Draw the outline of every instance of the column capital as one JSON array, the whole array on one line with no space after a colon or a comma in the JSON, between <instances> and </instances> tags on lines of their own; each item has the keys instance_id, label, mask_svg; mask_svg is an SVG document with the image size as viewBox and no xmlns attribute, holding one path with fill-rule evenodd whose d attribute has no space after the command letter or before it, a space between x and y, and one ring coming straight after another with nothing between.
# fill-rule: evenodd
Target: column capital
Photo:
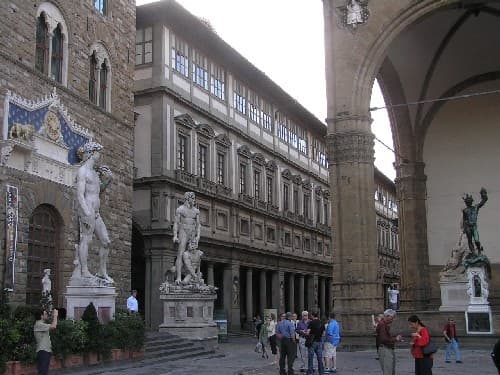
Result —
<instances>
[{"instance_id":1,"label":"column capital","mask_svg":"<svg viewBox=\"0 0 500 375\"><path fill-rule=\"evenodd\" d=\"M343 132L329 133L326 138L328 158L329 164L337 164L355 162L373 164L374 160L374 135L371 133L361 131L350 131L348 132Z\"/></svg>"}]
</instances>

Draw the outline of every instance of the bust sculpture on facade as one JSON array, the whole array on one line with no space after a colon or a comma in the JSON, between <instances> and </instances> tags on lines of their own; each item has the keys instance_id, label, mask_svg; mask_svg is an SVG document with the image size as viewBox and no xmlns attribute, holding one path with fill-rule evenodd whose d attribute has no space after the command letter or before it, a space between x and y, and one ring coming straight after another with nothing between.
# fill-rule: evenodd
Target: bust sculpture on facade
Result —
<instances>
[{"instance_id":1,"label":"bust sculpture on facade","mask_svg":"<svg viewBox=\"0 0 500 375\"><path fill-rule=\"evenodd\" d=\"M83 162L77 172L77 179L76 186L77 190L78 212L80 236L80 243L76 246L75 269L73 273L73 277L100 281L110 284L114 282L107 272L107 266L110 241L106 227L100 214L100 193L106 189L111 180L112 174L107 166L99 166L98 163L102 146L95 142L90 141L80 148L79 153ZM95 234L100 243L98 254L99 258L98 265L98 271L95 276L90 273L88 266L88 261L89 247L92 241L94 234Z\"/></svg>"}]
</instances>

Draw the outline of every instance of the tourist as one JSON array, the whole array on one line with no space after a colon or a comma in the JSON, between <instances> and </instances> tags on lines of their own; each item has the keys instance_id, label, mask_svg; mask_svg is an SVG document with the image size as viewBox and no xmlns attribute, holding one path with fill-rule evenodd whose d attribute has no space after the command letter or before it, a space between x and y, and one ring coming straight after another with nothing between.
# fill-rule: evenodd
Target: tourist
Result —
<instances>
[{"instance_id":1,"label":"tourist","mask_svg":"<svg viewBox=\"0 0 500 375\"><path fill-rule=\"evenodd\" d=\"M262 321L260 317L261 316L257 314L255 317L253 317L254 333L256 337L259 337L260 328L261 328L263 322Z\"/></svg>"},{"instance_id":2,"label":"tourist","mask_svg":"<svg viewBox=\"0 0 500 375\"><path fill-rule=\"evenodd\" d=\"M432 375L433 359L433 355L424 355L423 351L423 347L430 343L430 335L428 330L425 326L416 315L413 315L408 318L409 327L415 330L411 335L412 336L411 345L411 353L415 360L415 375Z\"/></svg>"},{"instance_id":3,"label":"tourist","mask_svg":"<svg viewBox=\"0 0 500 375\"><path fill-rule=\"evenodd\" d=\"M272 357L273 360L271 364L276 366L278 362L277 359L278 352L277 348L276 327L277 323L276 320L276 316L272 312L268 321L266 318L266 327L265 327L267 331L269 343L270 345Z\"/></svg>"},{"instance_id":4,"label":"tourist","mask_svg":"<svg viewBox=\"0 0 500 375\"><path fill-rule=\"evenodd\" d=\"M446 342L445 362L450 364L451 356L451 350L453 349L454 354L456 363L462 363L456 332L455 322L453 318L448 318L448 324L444 327L443 332Z\"/></svg>"},{"instance_id":5,"label":"tourist","mask_svg":"<svg viewBox=\"0 0 500 375\"><path fill-rule=\"evenodd\" d=\"M323 375L324 373L323 359L322 350L322 339L325 329L324 325L319 318L318 312L311 312L312 318L309 324L308 328L307 333L310 337L310 341L305 346L309 345L308 350L308 367L307 374L312 375L314 372L314 355L315 353L318 365L318 374Z\"/></svg>"},{"instance_id":6,"label":"tourist","mask_svg":"<svg viewBox=\"0 0 500 375\"><path fill-rule=\"evenodd\" d=\"M137 290L133 289L130 293L131 293L127 300L127 311L130 313L135 314L133 313L138 313L138 302L136 298L137 296Z\"/></svg>"},{"instance_id":7,"label":"tourist","mask_svg":"<svg viewBox=\"0 0 500 375\"><path fill-rule=\"evenodd\" d=\"M492 350L491 355L491 356L499 375L500 375L500 338L495 344Z\"/></svg>"},{"instance_id":8,"label":"tourist","mask_svg":"<svg viewBox=\"0 0 500 375\"><path fill-rule=\"evenodd\" d=\"M399 291L397 288L397 284L393 284L392 286L389 286L388 290L389 308L395 311L397 311L399 306L398 307L399 297Z\"/></svg>"},{"instance_id":9,"label":"tourist","mask_svg":"<svg viewBox=\"0 0 500 375\"><path fill-rule=\"evenodd\" d=\"M308 349L305 345L308 327L310 322L309 315L308 311L303 311L301 315L301 320L297 324L296 332L298 333L299 337L299 352L300 354L299 358L300 362L300 371L302 372L306 371L306 360L308 357Z\"/></svg>"},{"instance_id":10,"label":"tourist","mask_svg":"<svg viewBox=\"0 0 500 375\"><path fill-rule=\"evenodd\" d=\"M47 375L49 368L52 349L49 330L56 328L58 317L58 310L54 309L52 312L52 320L51 325L45 322L48 318L47 311L38 308L35 312L35 317L36 321L34 325L34 333L36 344L36 353L37 375Z\"/></svg>"},{"instance_id":11,"label":"tourist","mask_svg":"<svg viewBox=\"0 0 500 375\"><path fill-rule=\"evenodd\" d=\"M340 342L340 328L338 323L335 318L336 317L335 313L331 312L330 315L330 319L326 328L324 348L323 354L325 362L325 372L337 373L336 362L336 349Z\"/></svg>"},{"instance_id":12,"label":"tourist","mask_svg":"<svg viewBox=\"0 0 500 375\"><path fill-rule=\"evenodd\" d=\"M258 342L261 344L262 348L262 358L268 359L268 353L267 355L266 345L269 341L268 332L266 328L270 319L271 318L267 317L264 323L261 323L258 332Z\"/></svg>"},{"instance_id":13,"label":"tourist","mask_svg":"<svg viewBox=\"0 0 500 375\"><path fill-rule=\"evenodd\" d=\"M281 319L276 328L276 334L279 338L281 343L280 350L279 369L280 375L294 375L293 365L296 356L295 327L291 321L292 315L291 311L286 313L287 314L282 314ZM287 365L287 370L285 370L285 361Z\"/></svg>"},{"instance_id":14,"label":"tourist","mask_svg":"<svg viewBox=\"0 0 500 375\"><path fill-rule=\"evenodd\" d=\"M394 349L395 343L402 341L402 335L392 336L390 330L390 326L395 318L397 312L391 309L387 309L384 313L384 317L381 322L377 325L376 332L378 338L380 363L383 375L395 375L395 369L396 365Z\"/></svg>"},{"instance_id":15,"label":"tourist","mask_svg":"<svg viewBox=\"0 0 500 375\"><path fill-rule=\"evenodd\" d=\"M384 316L381 312L381 314L378 314L376 319L372 313L372 324L373 330L375 334L376 352L377 352L375 360L379 360L379 353L378 355L379 348L378 335L376 334L376 330L378 325L382 320Z\"/></svg>"}]
</instances>

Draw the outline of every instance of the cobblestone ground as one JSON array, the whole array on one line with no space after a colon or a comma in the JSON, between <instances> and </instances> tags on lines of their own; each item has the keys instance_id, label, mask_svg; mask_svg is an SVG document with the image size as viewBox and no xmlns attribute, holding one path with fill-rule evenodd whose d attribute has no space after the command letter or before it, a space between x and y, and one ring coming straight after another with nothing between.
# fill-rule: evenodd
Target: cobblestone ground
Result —
<instances>
[{"instance_id":1,"label":"cobblestone ground","mask_svg":"<svg viewBox=\"0 0 500 375\"><path fill-rule=\"evenodd\" d=\"M149 365L139 362L124 363L110 367L98 367L83 369L76 371L58 372L58 374L87 375L95 374L104 375L176 375L193 374L216 375L278 375L277 365L271 365L271 359L263 359L260 354L254 353L255 339L250 337L230 337L229 342L220 344L217 355L212 358L195 358L170 362L154 365ZM463 364L458 364L454 362L447 364L444 360L444 350L440 350L435 355L433 375L497 375L497 371L492 363L488 350L472 350L462 349ZM375 358L375 350L348 352L338 351L337 356L337 363L338 374L359 374L382 375L378 361ZM414 361L407 349L397 349L396 375L414 375ZM295 375L303 374L296 370ZM297 360L295 367L300 368Z\"/></svg>"}]
</instances>

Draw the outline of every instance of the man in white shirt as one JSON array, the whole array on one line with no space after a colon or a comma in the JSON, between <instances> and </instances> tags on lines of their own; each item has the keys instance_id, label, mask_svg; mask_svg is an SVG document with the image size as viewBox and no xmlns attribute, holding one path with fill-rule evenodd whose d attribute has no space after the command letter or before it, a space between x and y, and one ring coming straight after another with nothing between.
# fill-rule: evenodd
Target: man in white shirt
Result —
<instances>
[{"instance_id":1,"label":"man in white shirt","mask_svg":"<svg viewBox=\"0 0 500 375\"><path fill-rule=\"evenodd\" d=\"M389 286L388 292L389 306L392 310L397 311L398 309L399 295L399 291L397 288L397 284L393 284L393 287Z\"/></svg>"},{"instance_id":2,"label":"man in white shirt","mask_svg":"<svg viewBox=\"0 0 500 375\"><path fill-rule=\"evenodd\" d=\"M128 297L127 302L127 309L129 313L138 313L138 302L136 298L137 294L137 290L133 289L132 291L131 289L131 295Z\"/></svg>"}]
</instances>

